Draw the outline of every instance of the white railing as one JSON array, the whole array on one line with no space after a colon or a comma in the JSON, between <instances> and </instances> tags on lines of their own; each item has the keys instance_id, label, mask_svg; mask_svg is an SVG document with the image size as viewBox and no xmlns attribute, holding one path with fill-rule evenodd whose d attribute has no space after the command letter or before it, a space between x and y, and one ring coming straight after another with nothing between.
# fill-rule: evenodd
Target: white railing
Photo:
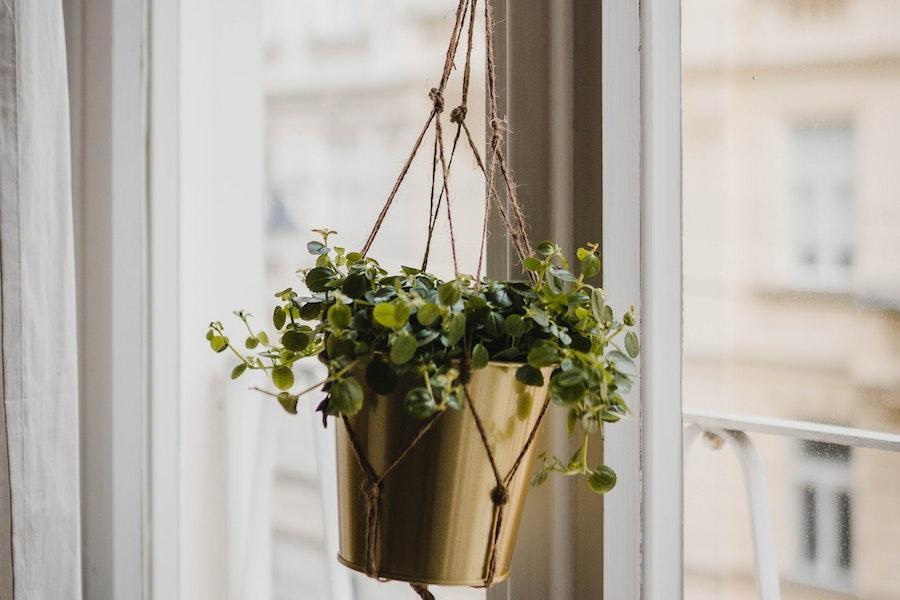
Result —
<instances>
[{"instance_id":1,"label":"white railing","mask_svg":"<svg viewBox=\"0 0 900 600\"><path fill-rule=\"evenodd\" d=\"M761 459L748 433L770 434L802 440L828 443L860 448L869 448L900 453L900 435L801 421L719 413L710 411L685 409L682 414L685 425L683 441L685 455L695 440L702 435L707 437L717 449L727 444L733 448L740 462L747 492L754 547L754 559L760 600L780 600L779 577L768 489Z\"/></svg>"}]
</instances>

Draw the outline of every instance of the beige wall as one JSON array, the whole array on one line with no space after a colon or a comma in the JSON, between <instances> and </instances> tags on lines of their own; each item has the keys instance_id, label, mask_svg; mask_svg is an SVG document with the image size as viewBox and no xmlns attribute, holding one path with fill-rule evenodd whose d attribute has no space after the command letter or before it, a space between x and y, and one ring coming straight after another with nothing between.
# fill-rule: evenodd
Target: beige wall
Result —
<instances>
[{"instance_id":1,"label":"beige wall","mask_svg":"<svg viewBox=\"0 0 900 600\"><path fill-rule=\"evenodd\" d=\"M685 405L750 414L815 420L900 433L900 27L900 3L886 0L685 0L683 16L684 72L684 151ZM792 261L791 132L795 124L841 121L852 124L854 145L855 261L850 289L840 293L803 292L793 281ZM687 598L755 598L750 530L744 488L737 461L729 450L714 453L699 443L688 456L685 472ZM900 598L900 456L874 451L856 451L852 458L853 546L853 594L836 594L784 581L784 598ZM797 444L755 435L769 481L783 581L792 576L799 537L797 477L801 477Z\"/></svg>"}]
</instances>

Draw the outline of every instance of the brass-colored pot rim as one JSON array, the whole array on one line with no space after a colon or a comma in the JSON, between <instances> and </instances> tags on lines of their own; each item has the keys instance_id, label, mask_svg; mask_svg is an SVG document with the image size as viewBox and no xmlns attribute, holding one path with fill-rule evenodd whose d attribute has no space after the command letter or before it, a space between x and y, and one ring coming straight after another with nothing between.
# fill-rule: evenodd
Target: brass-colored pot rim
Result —
<instances>
[{"instance_id":1,"label":"brass-colored pot rim","mask_svg":"<svg viewBox=\"0 0 900 600\"><path fill-rule=\"evenodd\" d=\"M433 585L479 588L485 588L485 584L484 579L462 580L456 579L450 580L435 578L425 578L406 575L379 569L377 577L395 581ZM364 566L347 560L338 553L337 558L338 562L347 567L360 573L368 575ZM493 579L492 585L506 581L509 577L510 573L508 569L505 573L496 573Z\"/></svg>"}]
</instances>

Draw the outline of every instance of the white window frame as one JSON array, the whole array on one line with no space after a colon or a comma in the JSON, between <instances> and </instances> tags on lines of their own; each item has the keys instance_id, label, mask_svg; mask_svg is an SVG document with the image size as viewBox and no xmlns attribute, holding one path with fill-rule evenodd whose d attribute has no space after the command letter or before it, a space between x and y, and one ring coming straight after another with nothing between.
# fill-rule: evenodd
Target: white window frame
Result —
<instances>
[{"instance_id":1,"label":"white window frame","mask_svg":"<svg viewBox=\"0 0 900 600\"><path fill-rule=\"evenodd\" d=\"M147 548L146 524L148 497L147 441L149 385L149 356L147 166L148 85L146 23L147 0L120 2L89 2L85 0L63 0L69 73L80 368L80 446L83 594L85 598L146 598Z\"/></svg>"},{"instance_id":2,"label":"white window frame","mask_svg":"<svg viewBox=\"0 0 900 600\"><path fill-rule=\"evenodd\" d=\"M636 305L641 316L642 355L639 381L629 399L633 417L607 429L604 461L620 474L618 487L604 498L602 513L558 482L551 504L538 518L526 516L520 531L543 527L551 531L540 544L518 544L511 582L488 592L488 600L546 598L543 587L550 586L554 598L671 600L682 595L681 247L681 172L680 3L669 0L622 0L588 5L599 11L602 63L600 132L602 151L599 157L580 147L568 124L584 116L578 109L578 87L565 94L576 66L580 87L597 74L587 65L597 57L581 44L576 43L564 24L573 17L570 3L548 3L545 30L517 11L542 10L526 0L507 0L495 3L501 47L520 51L516 20L530 20L525 42L533 45L549 36L549 57L514 58L499 72L512 132L527 129L532 137L547 134L548 155L511 136L509 152L535 235L549 235L564 245L595 235L591 229L597 205L602 202L603 283L613 306ZM568 186L586 170L596 170L598 161L603 174L600 189ZM494 266L511 264L510 249L496 245L488 251ZM529 81L536 69L549 73L550 90L543 92ZM546 444L557 443L553 420L549 419ZM547 196L529 200L529 189L547 189ZM517 94L527 98L528 107L517 112ZM602 535L596 524L602 519Z\"/></svg>"}]
</instances>

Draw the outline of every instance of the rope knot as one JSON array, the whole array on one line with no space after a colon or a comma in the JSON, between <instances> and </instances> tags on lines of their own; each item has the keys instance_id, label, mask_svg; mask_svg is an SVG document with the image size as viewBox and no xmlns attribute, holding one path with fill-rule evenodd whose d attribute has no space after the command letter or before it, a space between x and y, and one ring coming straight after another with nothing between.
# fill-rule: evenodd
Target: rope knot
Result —
<instances>
[{"instance_id":1,"label":"rope knot","mask_svg":"<svg viewBox=\"0 0 900 600\"><path fill-rule=\"evenodd\" d=\"M432 88L429 93L429 97L432 101L434 105L434 111L437 113L441 113L444 108L444 98L442 92L437 88Z\"/></svg>"},{"instance_id":2,"label":"rope knot","mask_svg":"<svg viewBox=\"0 0 900 600\"><path fill-rule=\"evenodd\" d=\"M363 486L363 491L366 496L371 499L374 500L378 499L380 495L380 482L374 481L372 482L364 482L362 488Z\"/></svg>"},{"instance_id":3,"label":"rope knot","mask_svg":"<svg viewBox=\"0 0 900 600\"><path fill-rule=\"evenodd\" d=\"M450 120L454 123L462 124L465 119L467 115L467 108L465 104L461 104L455 108L451 111L451 116Z\"/></svg>"},{"instance_id":4,"label":"rope knot","mask_svg":"<svg viewBox=\"0 0 900 600\"><path fill-rule=\"evenodd\" d=\"M491 146L492 150L496 150L500 144L502 139L502 134L504 126L502 120L498 117L493 117L490 122L492 130Z\"/></svg>"},{"instance_id":5,"label":"rope knot","mask_svg":"<svg viewBox=\"0 0 900 600\"><path fill-rule=\"evenodd\" d=\"M471 365L470 358L467 354L461 359L460 363L458 379L459 383L465 386L470 382L471 378Z\"/></svg>"},{"instance_id":6,"label":"rope knot","mask_svg":"<svg viewBox=\"0 0 900 600\"><path fill-rule=\"evenodd\" d=\"M509 493L506 487L502 485L498 485L494 487L491 493L491 499L494 505L499 506L503 506L508 503L510 498Z\"/></svg>"}]
</instances>

